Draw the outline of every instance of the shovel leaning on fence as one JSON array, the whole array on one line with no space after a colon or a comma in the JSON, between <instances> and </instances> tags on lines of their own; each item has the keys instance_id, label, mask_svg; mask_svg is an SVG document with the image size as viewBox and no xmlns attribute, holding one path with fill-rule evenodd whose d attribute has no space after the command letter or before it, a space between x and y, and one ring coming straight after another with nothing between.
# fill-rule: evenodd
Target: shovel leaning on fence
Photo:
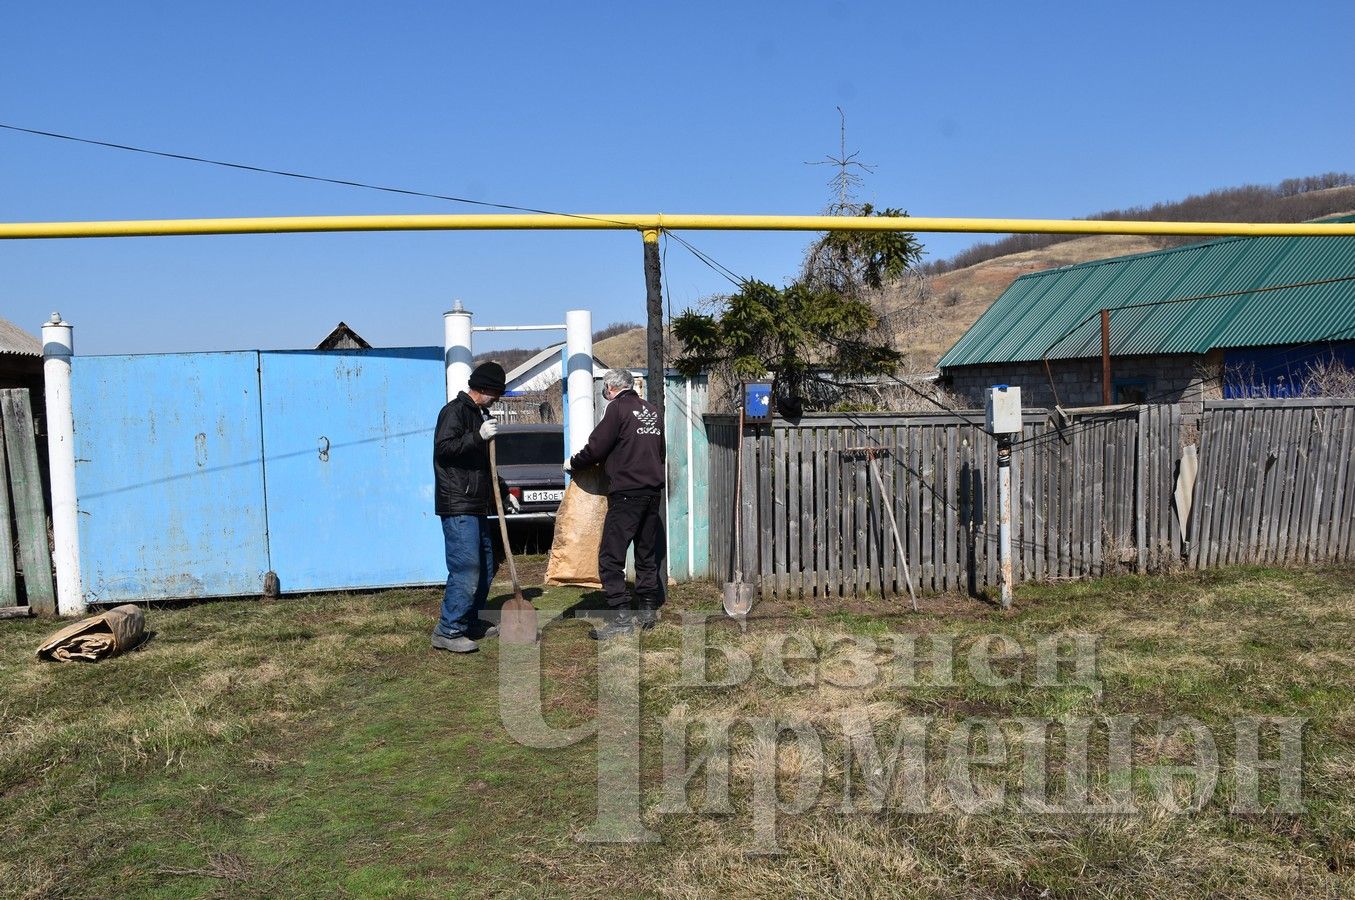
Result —
<instances>
[{"instance_id":1,"label":"shovel leaning on fence","mask_svg":"<svg viewBox=\"0 0 1355 900\"><path fill-rule=\"evenodd\" d=\"M905 552L891 502L886 502L886 490L876 459L881 455L888 455L888 450L878 447L849 447L842 450L843 458L866 458L872 475L874 483L878 489L879 501L887 514L900 564L903 572L913 611L917 612L919 608Z\"/></svg>"}]
</instances>

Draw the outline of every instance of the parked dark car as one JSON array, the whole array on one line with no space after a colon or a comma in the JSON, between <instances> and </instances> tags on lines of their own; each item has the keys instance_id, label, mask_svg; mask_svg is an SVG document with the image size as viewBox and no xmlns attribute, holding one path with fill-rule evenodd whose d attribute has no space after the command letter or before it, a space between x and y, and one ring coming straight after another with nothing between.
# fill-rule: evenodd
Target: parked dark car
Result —
<instances>
[{"instance_id":1,"label":"parked dark car","mask_svg":"<svg viewBox=\"0 0 1355 900\"><path fill-rule=\"evenodd\" d=\"M495 440L499 476L507 488L509 501L504 514L509 520L546 519L555 517L565 489L565 479L562 469L564 458L563 426L543 424L521 425L506 424L501 426Z\"/></svg>"}]
</instances>

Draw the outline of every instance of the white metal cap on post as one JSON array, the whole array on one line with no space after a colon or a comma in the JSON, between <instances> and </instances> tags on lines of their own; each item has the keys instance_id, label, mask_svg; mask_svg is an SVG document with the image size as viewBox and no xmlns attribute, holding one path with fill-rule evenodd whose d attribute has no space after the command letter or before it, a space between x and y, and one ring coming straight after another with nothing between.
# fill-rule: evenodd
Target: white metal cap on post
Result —
<instances>
[{"instance_id":1,"label":"white metal cap on post","mask_svg":"<svg viewBox=\"0 0 1355 900\"><path fill-rule=\"evenodd\" d=\"M71 359L74 354L72 326L55 313L42 329L45 406L47 422L49 467L52 499L53 557L56 580L58 614L64 616L82 615L86 610L80 565L75 467L73 410L71 386Z\"/></svg>"},{"instance_id":2,"label":"white metal cap on post","mask_svg":"<svg viewBox=\"0 0 1355 900\"><path fill-rule=\"evenodd\" d=\"M472 313L464 308L461 301L457 298L452 309L444 313L444 337L447 401L453 400L460 392L467 390L468 382L472 369Z\"/></svg>"},{"instance_id":3,"label":"white metal cap on post","mask_svg":"<svg viewBox=\"0 0 1355 900\"><path fill-rule=\"evenodd\" d=\"M594 425L593 362L591 315L590 310L571 310L566 312L566 367L568 402L567 417L569 441L568 452L571 456L585 447Z\"/></svg>"}]
</instances>

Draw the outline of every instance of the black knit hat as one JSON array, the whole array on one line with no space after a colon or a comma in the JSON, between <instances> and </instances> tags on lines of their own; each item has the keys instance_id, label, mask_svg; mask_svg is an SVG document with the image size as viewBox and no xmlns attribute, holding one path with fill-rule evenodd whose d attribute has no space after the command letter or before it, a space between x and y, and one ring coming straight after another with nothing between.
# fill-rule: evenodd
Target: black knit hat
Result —
<instances>
[{"instance_id":1,"label":"black knit hat","mask_svg":"<svg viewBox=\"0 0 1355 900\"><path fill-rule=\"evenodd\" d=\"M494 362L487 362L479 365L472 372L468 381L468 388L485 393L502 394L506 386L506 375L502 366Z\"/></svg>"}]
</instances>

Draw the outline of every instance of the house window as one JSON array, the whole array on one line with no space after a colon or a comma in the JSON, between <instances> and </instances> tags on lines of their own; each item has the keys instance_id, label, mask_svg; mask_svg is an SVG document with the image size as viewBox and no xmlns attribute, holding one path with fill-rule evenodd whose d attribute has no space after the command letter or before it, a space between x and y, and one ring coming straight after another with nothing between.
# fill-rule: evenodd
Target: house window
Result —
<instances>
[{"instance_id":1,"label":"house window","mask_svg":"<svg viewBox=\"0 0 1355 900\"><path fill-rule=\"evenodd\" d=\"M1114 403L1120 404L1131 403L1144 403L1148 400L1150 383L1147 379L1114 380L1112 398Z\"/></svg>"}]
</instances>

